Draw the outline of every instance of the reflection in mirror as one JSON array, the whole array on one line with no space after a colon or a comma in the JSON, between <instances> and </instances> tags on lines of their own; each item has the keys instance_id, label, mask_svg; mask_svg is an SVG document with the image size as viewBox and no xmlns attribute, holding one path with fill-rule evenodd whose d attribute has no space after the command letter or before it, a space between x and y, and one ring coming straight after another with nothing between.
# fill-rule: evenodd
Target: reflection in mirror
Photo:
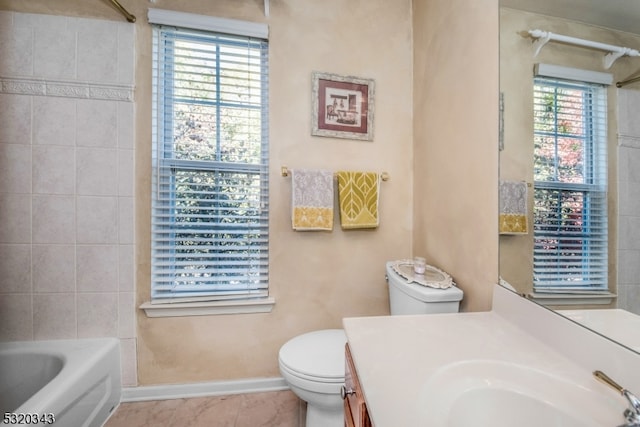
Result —
<instances>
[{"instance_id":1,"label":"reflection in mirror","mask_svg":"<svg viewBox=\"0 0 640 427\"><path fill-rule=\"evenodd\" d=\"M500 81L502 106L500 169L501 183L521 183L525 188L522 200L512 195L506 204L501 193L500 277L519 293L558 310L562 314L638 351L640 345L640 330L640 123L637 119L640 109L640 75L640 56L622 56L609 64L604 59L607 52L597 48L552 41L543 45L536 55L530 30L535 29L598 43L640 50L640 10L631 8L629 2L605 2L594 0L500 0ZM595 185L592 172L598 157L588 141L597 121L584 120L595 99L592 90L563 86L566 75L544 76L534 84L534 70L541 70L535 64L545 64L595 72L595 76L611 76L612 84L603 86L605 109L601 112L606 129L603 139L603 171ZM594 209L596 197L585 190L592 184L604 189L601 210ZM593 213L604 219L603 234L592 234L597 225ZM560 259L553 267L549 278L549 263L550 258ZM574 254L582 255L581 262L571 264ZM579 270L568 279L565 272ZM586 80L573 74L568 78ZM547 227L534 227L534 221ZM597 242L606 242L601 248ZM568 165L576 168L569 172ZM589 275L582 274L591 268Z\"/></svg>"}]
</instances>

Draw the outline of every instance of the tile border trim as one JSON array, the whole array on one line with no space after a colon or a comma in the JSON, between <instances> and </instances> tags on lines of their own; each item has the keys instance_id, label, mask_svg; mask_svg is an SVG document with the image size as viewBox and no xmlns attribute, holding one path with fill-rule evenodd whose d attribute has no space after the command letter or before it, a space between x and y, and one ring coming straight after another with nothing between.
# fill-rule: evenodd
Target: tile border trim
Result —
<instances>
[{"instance_id":1,"label":"tile border trim","mask_svg":"<svg viewBox=\"0 0 640 427\"><path fill-rule=\"evenodd\" d=\"M11 94L61 97L103 100L109 100L134 102L134 86L122 84L111 84L91 82L79 82L58 80L31 78L7 77L0 76L0 93Z\"/></svg>"},{"instance_id":2,"label":"tile border trim","mask_svg":"<svg viewBox=\"0 0 640 427\"><path fill-rule=\"evenodd\" d=\"M636 136L620 134L618 136L618 146L621 147L640 149L640 137Z\"/></svg>"},{"instance_id":3,"label":"tile border trim","mask_svg":"<svg viewBox=\"0 0 640 427\"><path fill-rule=\"evenodd\" d=\"M272 378L256 378L198 383L157 385L153 386L126 387L122 389L121 402L131 402L174 399L185 398L251 393L288 390L289 388L283 377L274 377Z\"/></svg>"}]
</instances>

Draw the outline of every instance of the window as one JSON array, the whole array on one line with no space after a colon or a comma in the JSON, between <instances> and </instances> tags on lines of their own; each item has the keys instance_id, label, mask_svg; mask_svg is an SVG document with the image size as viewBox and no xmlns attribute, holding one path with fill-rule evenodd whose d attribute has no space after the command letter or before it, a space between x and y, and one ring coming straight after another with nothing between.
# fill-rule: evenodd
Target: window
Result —
<instances>
[{"instance_id":1,"label":"window","mask_svg":"<svg viewBox=\"0 0 640 427\"><path fill-rule=\"evenodd\" d=\"M267 297L268 290L268 44L265 39L169 26L153 25L153 105L152 254L152 303L234 300Z\"/></svg>"},{"instance_id":2,"label":"window","mask_svg":"<svg viewBox=\"0 0 640 427\"><path fill-rule=\"evenodd\" d=\"M535 77L534 85L534 292L573 292L608 291L607 231L606 104L606 89L603 85L555 78Z\"/></svg>"}]
</instances>

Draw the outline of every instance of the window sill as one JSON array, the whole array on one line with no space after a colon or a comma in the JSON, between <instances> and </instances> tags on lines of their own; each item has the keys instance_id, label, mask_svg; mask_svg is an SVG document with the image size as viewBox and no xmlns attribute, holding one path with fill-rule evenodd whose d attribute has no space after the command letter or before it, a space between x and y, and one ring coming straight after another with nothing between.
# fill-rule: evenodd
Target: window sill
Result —
<instances>
[{"instance_id":1,"label":"window sill","mask_svg":"<svg viewBox=\"0 0 640 427\"><path fill-rule=\"evenodd\" d=\"M546 306L565 305L606 305L611 304L617 295L613 293L607 292L592 294L587 293L581 294L576 293L568 294L538 293L532 292L527 295L528 298L533 301Z\"/></svg>"},{"instance_id":2,"label":"window sill","mask_svg":"<svg viewBox=\"0 0 640 427\"><path fill-rule=\"evenodd\" d=\"M271 312L275 302L274 298L269 297L264 299L246 300L220 301L153 304L146 302L138 307L144 310L147 317L179 317L190 316L213 315L239 314L258 313L266 313Z\"/></svg>"}]
</instances>

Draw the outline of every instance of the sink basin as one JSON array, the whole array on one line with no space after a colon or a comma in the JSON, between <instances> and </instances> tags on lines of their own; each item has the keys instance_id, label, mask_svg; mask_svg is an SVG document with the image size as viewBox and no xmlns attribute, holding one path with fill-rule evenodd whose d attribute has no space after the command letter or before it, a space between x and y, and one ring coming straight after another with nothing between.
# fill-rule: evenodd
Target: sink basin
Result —
<instances>
[{"instance_id":1,"label":"sink basin","mask_svg":"<svg viewBox=\"0 0 640 427\"><path fill-rule=\"evenodd\" d=\"M614 392L608 393L600 391L595 379L591 379L591 373L585 371L584 383L579 384L550 373L514 363L486 360L472 360L447 365L437 371L423 387L417 400L422 424L432 427L474 427L478 426L505 427L538 427L543 426L566 427L590 427L613 426L621 424L626 403Z\"/></svg>"}]
</instances>

